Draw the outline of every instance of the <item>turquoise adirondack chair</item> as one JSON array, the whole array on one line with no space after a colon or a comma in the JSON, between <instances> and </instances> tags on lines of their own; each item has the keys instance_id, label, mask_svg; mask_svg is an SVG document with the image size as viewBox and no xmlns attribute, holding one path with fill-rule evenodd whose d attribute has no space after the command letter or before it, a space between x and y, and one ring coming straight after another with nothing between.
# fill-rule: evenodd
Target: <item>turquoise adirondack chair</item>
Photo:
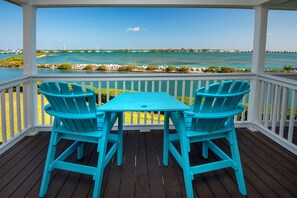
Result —
<instances>
[{"instance_id":1,"label":"turquoise adirondack chair","mask_svg":"<svg viewBox=\"0 0 297 198\"><path fill-rule=\"evenodd\" d=\"M46 194L49 184L51 173L55 168L65 170L92 175L94 182L93 198L99 197L104 169L114 154L117 152L118 156L116 164L121 165L122 161L122 131L119 131L118 134L111 134L110 131L118 117L121 124L122 115L114 113L107 117L104 112L99 112L96 106L96 99L94 91L91 89L87 88L85 92L81 86L77 84L71 84L71 89L67 82L43 82L40 86L40 91L47 99L49 103L44 109L50 115L54 116L54 121L47 155L41 185L39 196L42 197ZM83 142L95 143L98 145L97 150L99 153L97 167L90 166L67 162L64 160L75 151L77 151L77 158L80 159L83 157ZM55 157L57 144L63 139L72 140L75 142L58 156ZM112 143L111 149L107 150L107 142Z\"/></svg>"},{"instance_id":2,"label":"turquoise adirondack chair","mask_svg":"<svg viewBox=\"0 0 297 198\"><path fill-rule=\"evenodd\" d=\"M240 113L244 110L244 106L239 103L244 95L249 92L249 83L242 81L228 81L221 83L217 83L210 85L208 91L204 87L196 90L195 101L191 111L180 113L174 112L170 114L171 119L178 133L169 134L168 139L164 135L164 143L169 144L169 150L175 158L183 170L186 192L188 198L193 198L193 193L192 180L194 179L194 175L197 174L224 168L231 167L234 169L240 193L243 195L247 194L240 158L234 124L234 116ZM209 148L220 157L222 161L213 162L200 165L190 166L189 158L190 144L196 142L202 142L202 156L207 159ZM230 144L231 152L231 157L221 150L212 140L221 138L226 138ZM165 150L164 155L164 164L168 165L168 151ZM180 153L173 143L179 140L181 153Z\"/></svg>"}]
</instances>

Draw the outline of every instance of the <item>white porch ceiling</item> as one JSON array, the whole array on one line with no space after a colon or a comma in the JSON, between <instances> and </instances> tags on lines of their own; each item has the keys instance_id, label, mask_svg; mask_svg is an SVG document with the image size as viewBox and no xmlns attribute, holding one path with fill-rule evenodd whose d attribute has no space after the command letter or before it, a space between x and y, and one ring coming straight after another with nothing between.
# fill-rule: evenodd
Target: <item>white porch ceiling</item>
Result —
<instances>
[{"instance_id":1,"label":"white porch ceiling","mask_svg":"<svg viewBox=\"0 0 297 198\"><path fill-rule=\"evenodd\" d=\"M263 4L267 6L271 9L280 10L297 10L297 0L270 0L264 3Z\"/></svg>"}]
</instances>

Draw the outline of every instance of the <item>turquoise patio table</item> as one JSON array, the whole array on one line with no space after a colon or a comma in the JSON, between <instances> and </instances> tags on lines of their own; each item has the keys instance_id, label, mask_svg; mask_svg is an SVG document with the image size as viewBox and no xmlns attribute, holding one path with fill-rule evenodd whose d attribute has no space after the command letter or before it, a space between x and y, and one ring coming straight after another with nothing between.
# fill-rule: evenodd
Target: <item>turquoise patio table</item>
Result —
<instances>
[{"instance_id":1,"label":"turquoise patio table","mask_svg":"<svg viewBox=\"0 0 297 198\"><path fill-rule=\"evenodd\" d=\"M123 126L123 113L127 111L130 112L134 112L157 111L165 111L164 124L164 136L168 138L169 130L169 118L170 112L180 112L190 110L190 107L179 101L172 96L167 93L163 92L126 92L122 93L108 102L102 106L97 110L106 112L107 120L112 112L123 112L119 116L118 120L119 130L118 132L122 140ZM163 160L164 165L168 165L168 151L168 145L164 140L163 151L164 151ZM119 145L118 152L118 157L122 162L122 141ZM183 121L182 117L180 120Z\"/></svg>"}]
</instances>

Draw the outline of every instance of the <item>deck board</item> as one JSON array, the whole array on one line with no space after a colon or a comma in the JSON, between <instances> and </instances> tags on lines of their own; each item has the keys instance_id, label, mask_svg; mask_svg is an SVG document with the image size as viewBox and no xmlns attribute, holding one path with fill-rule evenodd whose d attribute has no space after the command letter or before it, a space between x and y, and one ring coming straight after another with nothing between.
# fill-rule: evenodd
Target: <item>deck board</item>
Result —
<instances>
[{"instance_id":1,"label":"deck board","mask_svg":"<svg viewBox=\"0 0 297 198\"><path fill-rule=\"evenodd\" d=\"M149 133L140 133L136 131L124 132L124 165L118 168L115 156L105 169L101 193L102 197L150 197L154 198L161 197L186 197L182 169L170 154L169 164L166 168L162 163L163 135L159 130ZM246 128L238 129L238 140L247 189L249 197L297 197L297 157L259 132L250 132ZM0 156L0 192L1 198L10 197L38 197L49 137L49 133L40 133L35 136L25 138ZM235 175L231 168L195 175L193 186L195 197L242 197L238 190ZM53 170L50 185L46 197L91 197L93 189L92 176L59 170ZM76 153L70 156L68 161L95 166L98 158L95 144L85 144L85 156L80 160L76 160ZM210 151L208 161L201 157L201 144L191 144L191 151L190 156L191 164L203 163L219 159ZM216 139L215 143L228 153L227 141ZM63 140L59 145L57 151L59 153L73 142Z\"/></svg>"},{"instance_id":2,"label":"deck board","mask_svg":"<svg viewBox=\"0 0 297 198\"><path fill-rule=\"evenodd\" d=\"M149 186L151 190L150 191L150 197L156 197L154 198L161 197L165 197L165 193L163 185L163 181L162 177L160 177L162 171L161 167L161 163L160 159L159 154L156 147L153 135L146 135L147 157L148 168L149 176Z\"/></svg>"},{"instance_id":3,"label":"deck board","mask_svg":"<svg viewBox=\"0 0 297 198\"><path fill-rule=\"evenodd\" d=\"M130 134L131 135L127 135L127 138L126 143L124 148L123 167L124 167L121 176L121 183L119 195L120 198L123 197L123 198L128 197L133 197L135 196L134 192L135 186L135 181L134 183L135 177L135 164L136 146L135 148L136 142L137 134L135 131ZM119 178L119 176L116 177Z\"/></svg>"},{"instance_id":4,"label":"deck board","mask_svg":"<svg viewBox=\"0 0 297 198\"><path fill-rule=\"evenodd\" d=\"M161 177L163 181L164 185L164 190L167 197L177 198L182 196L181 189L178 179L176 176L176 171L180 171L182 170L178 167L177 166L178 170L175 169L176 166L175 165L172 161L172 156L168 156L170 157L168 166L166 168L163 164L163 149L162 144L163 146L163 140L161 134L162 133L153 133L153 134L155 145L157 149L157 153L159 154L159 158L161 166ZM174 177L171 176L175 175Z\"/></svg>"},{"instance_id":5,"label":"deck board","mask_svg":"<svg viewBox=\"0 0 297 198\"><path fill-rule=\"evenodd\" d=\"M145 133L141 133L137 135L137 142L136 146L137 150L136 160L135 169L135 196L138 197L149 197L149 179L147 161L146 147L145 140Z\"/></svg>"}]
</instances>

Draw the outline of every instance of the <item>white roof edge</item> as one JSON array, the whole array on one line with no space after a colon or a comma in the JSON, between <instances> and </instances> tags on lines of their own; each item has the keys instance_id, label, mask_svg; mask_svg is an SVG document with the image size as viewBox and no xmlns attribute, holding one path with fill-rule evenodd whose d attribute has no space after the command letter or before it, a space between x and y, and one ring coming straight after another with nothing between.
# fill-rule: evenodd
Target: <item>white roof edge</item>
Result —
<instances>
[{"instance_id":1,"label":"white roof edge","mask_svg":"<svg viewBox=\"0 0 297 198\"><path fill-rule=\"evenodd\" d=\"M96 6L101 7L215 7L246 8L252 8L260 4L259 0L182 0L184 1L178 0L149 0L151 1L143 0L137 0L139 1L131 0L31 0L31 5L38 7L91 7Z\"/></svg>"},{"instance_id":2,"label":"white roof edge","mask_svg":"<svg viewBox=\"0 0 297 198\"><path fill-rule=\"evenodd\" d=\"M149 0L111 0L4 0L18 5L29 4L38 8L63 7L177 7L175 8L181 7L188 8L186 7L197 8L235 8L252 9L260 5L266 6L272 10L297 10L297 0Z\"/></svg>"}]
</instances>

